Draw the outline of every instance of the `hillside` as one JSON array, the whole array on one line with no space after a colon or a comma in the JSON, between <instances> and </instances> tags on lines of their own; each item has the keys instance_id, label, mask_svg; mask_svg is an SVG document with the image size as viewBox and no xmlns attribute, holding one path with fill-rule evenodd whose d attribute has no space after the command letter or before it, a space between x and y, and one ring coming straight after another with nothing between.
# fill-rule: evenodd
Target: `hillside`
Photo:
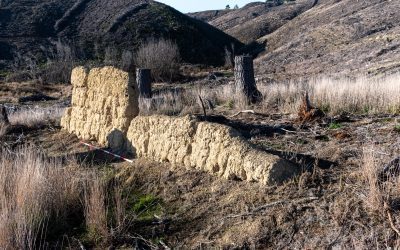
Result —
<instances>
[{"instance_id":1,"label":"hillside","mask_svg":"<svg viewBox=\"0 0 400 250\"><path fill-rule=\"evenodd\" d=\"M227 10L223 9L225 10L213 10L203 11L190 13L186 14L191 17L195 18L204 22L209 22L222 16L230 12L235 11L233 10Z\"/></svg>"},{"instance_id":2,"label":"hillside","mask_svg":"<svg viewBox=\"0 0 400 250\"><path fill-rule=\"evenodd\" d=\"M322 0L315 7L297 17L280 28L276 31L261 38L258 42L266 44L266 51L256 59L256 67L259 74L276 78L281 76L285 78L309 76L319 74L334 74L338 73L349 75L368 73L373 75L397 71L400 65L400 16L397 10L400 8L400 1L375 0L365 1L359 1L345 0L341 1L329 0Z\"/></svg>"},{"instance_id":3,"label":"hillside","mask_svg":"<svg viewBox=\"0 0 400 250\"><path fill-rule=\"evenodd\" d=\"M255 2L248 4L240 9L227 11L208 11L192 14L195 17L208 22L212 25L243 42L244 43L250 43L259 38L274 31L300 14L312 7L314 0L298 0L298 1L277 6L275 3ZM213 13L216 16L212 16Z\"/></svg>"},{"instance_id":4,"label":"hillside","mask_svg":"<svg viewBox=\"0 0 400 250\"><path fill-rule=\"evenodd\" d=\"M180 48L184 62L214 65L223 64L224 47L234 43L240 46L239 42L215 28L198 20L189 17L168 6L154 1L124 0L113 1L99 0L78 0L68 1L56 0L46 1L42 0L38 1L17 0L15 1L2 1L0 7L0 61L4 66L10 63L17 54L37 58L46 59L54 42L60 39L65 43L75 45L80 58L91 58L108 47L115 47L121 50L135 50L143 40L153 37L165 37L176 41Z\"/></svg>"}]
</instances>

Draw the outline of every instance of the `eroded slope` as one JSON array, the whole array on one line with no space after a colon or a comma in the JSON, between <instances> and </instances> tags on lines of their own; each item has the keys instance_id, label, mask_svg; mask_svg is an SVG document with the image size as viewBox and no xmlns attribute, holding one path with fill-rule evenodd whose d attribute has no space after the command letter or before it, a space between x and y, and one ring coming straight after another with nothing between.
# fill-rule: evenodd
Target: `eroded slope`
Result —
<instances>
[{"instance_id":1,"label":"eroded slope","mask_svg":"<svg viewBox=\"0 0 400 250\"><path fill-rule=\"evenodd\" d=\"M266 44L266 50L264 54L258 57L255 64L259 74L282 77L286 78L304 76L309 77L314 74L333 74L337 73L352 74L365 73L376 74L398 70L400 58L400 16L398 10L400 6L400 2L383 0L359 1L346 0L340 1L324 0L319 1L318 5L289 22L273 33L265 36L257 41Z\"/></svg>"}]
</instances>

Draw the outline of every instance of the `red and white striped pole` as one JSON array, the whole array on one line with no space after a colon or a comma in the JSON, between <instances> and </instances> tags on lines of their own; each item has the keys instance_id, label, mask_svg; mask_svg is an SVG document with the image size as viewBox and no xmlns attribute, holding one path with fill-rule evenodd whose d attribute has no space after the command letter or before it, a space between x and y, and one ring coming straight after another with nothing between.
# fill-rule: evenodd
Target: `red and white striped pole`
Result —
<instances>
[{"instance_id":1,"label":"red and white striped pole","mask_svg":"<svg viewBox=\"0 0 400 250\"><path fill-rule=\"evenodd\" d=\"M91 149L96 149L101 151L107 154L111 155L115 157L123 160L130 163L133 163L133 160L128 159L119 155L115 154L111 152L98 147L91 144L87 143L83 141L79 141L81 142L79 143L87 146Z\"/></svg>"}]
</instances>

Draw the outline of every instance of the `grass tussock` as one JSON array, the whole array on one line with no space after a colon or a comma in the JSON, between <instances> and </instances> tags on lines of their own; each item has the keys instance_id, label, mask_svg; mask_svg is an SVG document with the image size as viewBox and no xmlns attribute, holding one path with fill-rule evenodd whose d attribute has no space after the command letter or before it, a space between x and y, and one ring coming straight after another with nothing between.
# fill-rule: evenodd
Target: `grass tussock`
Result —
<instances>
[{"instance_id":1,"label":"grass tussock","mask_svg":"<svg viewBox=\"0 0 400 250\"><path fill-rule=\"evenodd\" d=\"M13 151L0 149L0 249L29 249L56 248L62 246L73 248L80 245L102 247L112 245L116 242L137 242L137 232L134 224L137 218L134 207L141 202L140 197L125 190L108 171L84 167L72 160L64 162L48 159L42 154L30 146L23 146Z\"/></svg>"},{"instance_id":2,"label":"grass tussock","mask_svg":"<svg viewBox=\"0 0 400 250\"><path fill-rule=\"evenodd\" d=\"M399 173L400 166L398 162L390 163L388 165L388 159L383 159L383 157L377 153L376 149L372 146L364 148L364 151L360 173L363 185L366 189L366 195L365 203L367 207L371 211L378 213L386 212L393 207L397 207L400 199L400 171Z\"/></svg>"},{"instance_id":3,"label":"grass tussock","mask_svg":"<svg viewBox=\"0 0 400 250\"><path fill-rule=\"evenodd\" d=\"M54 124L59 122L64 112L64 108L60 107L33 107L15 111L14 112L10 112L9 117L10 125L23 126L30 128L36 128L44 126L48 124Z\"/></svg>"},{"instance_id":4,"label":"grass tussock","mask_svg":"<svg viewBox=\"0 0 400 250\"><path fill-rule=\"evenodd\" d=\"M10 152L0 151L1 156L0 161L0 246L1 249L17 248L18 249L33 249L45 246L45 239L55 236L61 227L69 227L67 217L79 210L79 200L81 176L76 164L69 164L64 167L60 167L60 163L56 161L45 160L44 156L29 147L23 147L18 149L15 153Z\"/></svg>"}]
</instances>

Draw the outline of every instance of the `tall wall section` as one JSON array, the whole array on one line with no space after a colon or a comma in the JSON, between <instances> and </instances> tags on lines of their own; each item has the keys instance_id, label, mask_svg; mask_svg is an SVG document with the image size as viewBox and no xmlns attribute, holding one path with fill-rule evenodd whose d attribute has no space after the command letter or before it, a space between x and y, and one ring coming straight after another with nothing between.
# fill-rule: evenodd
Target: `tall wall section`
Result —
<instances>
[{"instance_id":1,"label":"tall wall section","mask_svg":"<svg viewBox=\"0 0 400 250\"><path fill-rule=\"evenodd\" d=\"M125 144L124 140L129 126L133 118L137 116L139 112L138 103L138 89L137 89L134 76L126 72L112 67L94 68L89 71L83 67L79 67L72 70L71 81L73 88L71 107L67 109L65 114L61 122L61 126L69 132L75 134L80 138L87 140L94 140L104 146L109 146L113 148L122 148Z\"/></svg>"}]
</instances>

